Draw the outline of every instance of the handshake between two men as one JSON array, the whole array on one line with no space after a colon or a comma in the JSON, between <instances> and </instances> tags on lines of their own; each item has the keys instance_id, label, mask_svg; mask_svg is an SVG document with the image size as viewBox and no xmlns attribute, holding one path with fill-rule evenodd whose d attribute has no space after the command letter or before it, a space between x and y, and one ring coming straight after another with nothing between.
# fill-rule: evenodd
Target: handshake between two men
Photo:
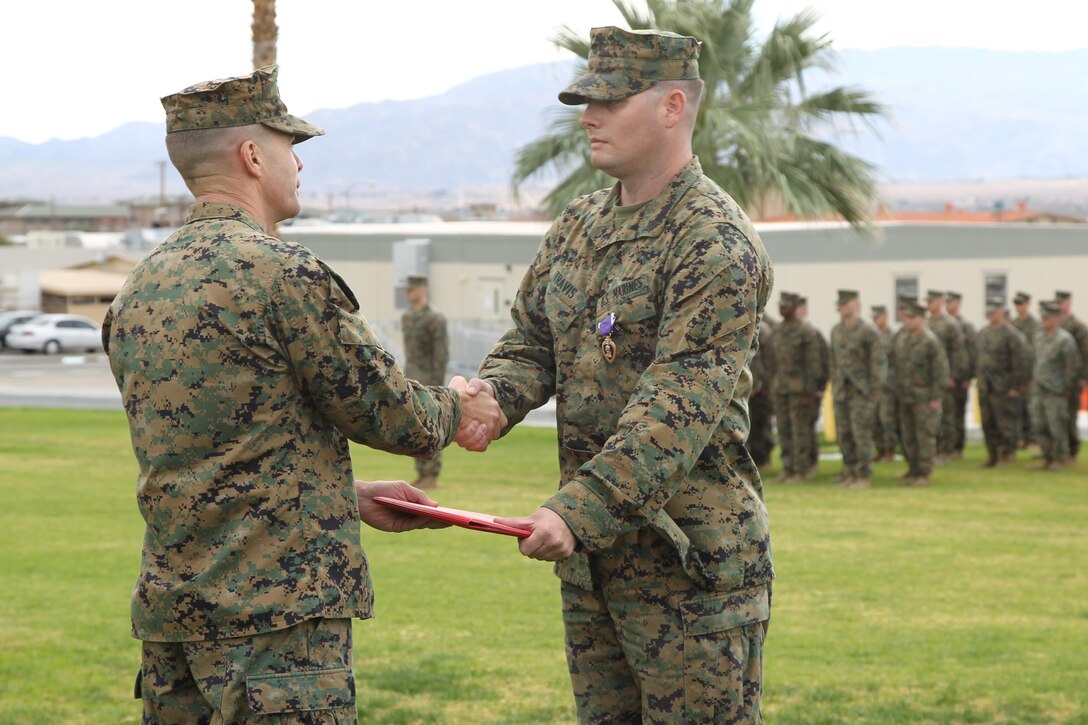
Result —
<instances>
[{"instance_id":1,"label":"handshake between two men","mask_svg":"<svg viewBox=\"0 0 1088 725\"><path fill-rule=\"evenodd\" d=\"M483 452L506 428L508 421L497 401L492 386L485 381L475 378L468 380L462 376L454 376L446 385L460 394L462 414L455 441L462 448L475 452ZM422 528L445 528L451 524L439 520L412 515L382 505L373 500L375 496L386 496L429 506L438 505L426 493L401 481L368 481L355 480L361 519L371 527L385 531L398 532ZM529 517L515 518L495 518L496 523L532 531L531 536L519 540L519 548L522 554L533 559L552 561L564 559L573 553L576 543L574 535L561 517L550 509L541 507Z\"/></svg>"}]
</instances>

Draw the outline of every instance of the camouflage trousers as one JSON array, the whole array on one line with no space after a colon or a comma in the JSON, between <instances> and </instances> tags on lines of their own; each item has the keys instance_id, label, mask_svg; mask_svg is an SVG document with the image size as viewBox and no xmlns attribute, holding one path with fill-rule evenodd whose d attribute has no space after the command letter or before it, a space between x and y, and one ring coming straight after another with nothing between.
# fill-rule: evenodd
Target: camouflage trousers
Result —
<instances>
[{"instance_id":1,"label":"camouflage trousers","mask_svg":"<svg viewBox=\"0 0 1088 725\"><path fill-rule=\"evenodd\" d=\"M876 404L848 384L844 390L837 395L834 401L834 410L837 436L840 450L842 454L844 471L848 476L869 478L872 473L872 463L874 447L873 436L873 421Z\"/></svg>"},{"instance_id":2,"label":"camouflage trousers","mask_svg":"<svg viewBox=\"0 0 1088 725\"><path fill-rule=\"evenodd\" d=\"M442 453L440 450L434 457L427 459L416 458L415 465L418 477L431 476L437 477L441 471L442 461Z\"/></svg>"},{"instance_id":3,"label":"camouflage trousers","mask_svg":"<svg viewBox=\"0 0 1088 725\"><path fill-rule=\"evenodd\" d=\"M819 403L810 395L780 393L774 396L774 407L784 474L802 474L809 470L816 461L818 454L818 446L815 431L815 425L819 411Z\"/></svg>"},{"instance_id":4,"label":"camouflage trousers","mask_svg":"<svg viewBox=\"0 0 1088 725\"><path fill-rule=\"evenodd\" d=\"M876 455L881 456L894 454L898 443L897 429L895 420L894 397L890 391L885 391L880 400L874 408L873 437Z\"/></svg>"},{"instance_id":5,"label":"camouflage trousers","mask_svg":"<svg viewBox=\"0 0 1088 725\"><path fill-rule=\"evenodd\" d=\"M1071 456L1076 457L1079 452L1080 443L1079 434L1077 427L1077 419L1080 407L1081 397L1081 388L1078 382L1073 385L1073 391L1068 398L1068 447Z\"/></svg>"},{"instance_id":6,"label":"camouflage trousers","mask_svg":"<svg viewBox=\"0 0 1088 725\"><path fill-rule=\"evenodd\" d=\"M983 432L986 445L991 457L1002 457L1013 454L1017 447L1021 423L1020 416L1022 406L1020 397L1009 397L1007 392L989 392L984 384L980 384L978 390Z\"/></svg>"},{"instance_id":7,"label":"camouflage trousers","mask_svg":"<svg viewBox=\"0 0 1088 725\"><path fill-rule=\"evenodd\" d=\"M942 403L937 433L936 449L938 454L945 456L951 454L955 450L956 432L956 425L955 421L958 414L958 406L956 400L956 393L954 388L944 388Z\"/></svg>"},{"instance_id":8,"label":"camouflage trousers","mask_svg":"<svg viewBox=\"0 0 1088 725\"><path fill-rule=\"evenodd\" d=\"M1018 399L1019 403L1018 410L1020 427L1017 441L1018 447L1024 447L1035 443L1036 439L1033 427L1031 412L1032 403L1031 405L1032 395L1030 391Z\"/></svg>"},{"instance_id":9,"label":"camouflage trousers","mask_svg":"<svg viewBox=\"0 0 1088 725\"><path fill-rule=\"evenodd\" d=\"M961 452L965 449L966 435L966 417L969 394L969 381L965 382L958 381L953 391L953 398L955 409L953 419L954 430L953 439L953 450Z\"/></svg>"},{"instance_id":10,"label":"camouflage trousers","mask_svg":"<svg viewBox=\"0 0 1088 725\"><path fill-rule=\"evenodd\" d=\"M1031 412L1033 429L1045 459L1050 462L1063 461L1071 455L1069 444L1069 404L1067 395L1049 393L1035 388L1032 394L1032 408Z\"/></svg>"},{"instance_id":11,"label":"camouflage trousers","mask_svg":"<svg viewBox=\"0 0 1088 725\"><path fill-rule=\"evenodd\" d=\"M933 411L927 401L921 402L900 402L898 406L900 437L911 475L928 477L933 469L937 443L937 432L942 420L942 411Z\"/></svg>"},{"instance_id":12,"label":"camouflage trousers","mask_svg":"<svg viewBox=\"0 0 1088 725\"><path fill-rule=\"evenodd\" d=\"M674 547L648 528L623 537L623 542L603 553L590 555L594 589L589 591L563 581L562 594L567 656L579 723L605 724L632 723L677 724L762 723L763 645L770 608L768 586L725 592L699 589L682 569Z\"/></svg>"},{"instance_id":13,"label":"camouflage trousers","mask_svg":"<svg viewBox=\"0 0 1088 725\"><path fill-rule=\"evenodd\" d=\"M766 394L761 394L749 398L750 430L746 445L755 463L761 467L769 463L774 446L773 423L772 425L773 409L770 396Z\"/></svg>"},{"instance_id":14,"label":"camouflage trousers","mask_svg":"<svg viewBox=\"0 0 1088 725\"><path fill-rule=\"evenodd\" d=\"M356 725L355 680L352 669L351 619L312 619L286 629L251 636L207 641L167 643L144 641L136 694L143 699L143 725Z\"/></svg>"}]
</instances>

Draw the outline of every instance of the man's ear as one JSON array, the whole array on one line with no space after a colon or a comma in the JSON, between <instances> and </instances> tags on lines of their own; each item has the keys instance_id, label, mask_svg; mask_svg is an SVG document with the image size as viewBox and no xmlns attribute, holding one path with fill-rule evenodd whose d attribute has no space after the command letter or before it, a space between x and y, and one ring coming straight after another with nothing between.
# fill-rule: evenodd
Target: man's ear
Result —
<instances>
[{"instance_id":1,"label":"man's ear","mask_svg":"<svg viewBox=\"0 0 1088 725\"><path fill-rule=\"evenodd\" d=\"M666 128L671 128L679 124L683 118L687 103L687 99L684 93L678 89L671 89L663 98L662 104Z\"/></svg>"},{"instance_id":2,"label":"man's ear","mask_svg":"<svg viewBox=\"0 0 1088 725\"><path fill-rule=\"evenodd\" d=\"M247 139L238 145L237 152L242 163L243 168L254 177L259 177L263 175L265 168L265 164L261 147L252 139Z\"/></svg>"}]
</instances>

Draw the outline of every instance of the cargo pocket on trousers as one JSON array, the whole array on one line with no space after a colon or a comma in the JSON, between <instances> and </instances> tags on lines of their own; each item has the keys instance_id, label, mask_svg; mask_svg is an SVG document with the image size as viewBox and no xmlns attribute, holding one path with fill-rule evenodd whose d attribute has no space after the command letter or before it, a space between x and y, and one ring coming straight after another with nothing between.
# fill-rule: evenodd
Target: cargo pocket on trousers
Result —
<instances>
[{"instance_id":1,"label":"cargo pocket on trousers","mask_svg":"<svg viewBox=\"0 0 1088 725\"><path fill-rule=\"evenodd\" d=\"M762 653L765 622L769 616L769 592L766 587L713 595L680 604L685 634L684 650L685 722L701 722L746 721L758 711L762 687Z\"/></svg>"},{"instance_id":2,"label":"cargo pocket on trousers","mask_svg":"<svg viewBox=\"0 0 1088 725\"><path fill-rule=\"evenodd\" d=\"M267 722L274 723L282 718L275 717L282 715L285 722L298 722L297 718L285 717L302 713L312 713L317 717L311 717L307 721L326 723L350 723L355 721L355 686L353 674L350 668L341 667L319 670L249 676L246 683L249 708L257 715L267 716Z\"/></svg>"}]
</instances>

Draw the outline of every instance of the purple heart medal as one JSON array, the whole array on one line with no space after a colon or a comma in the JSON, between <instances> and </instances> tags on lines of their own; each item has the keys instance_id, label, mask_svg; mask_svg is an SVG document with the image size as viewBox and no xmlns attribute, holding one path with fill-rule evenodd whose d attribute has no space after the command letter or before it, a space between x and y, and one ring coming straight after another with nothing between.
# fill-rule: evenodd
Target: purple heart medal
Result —
<instances>
[{"instance_id":1,"label":"purple heart medal","mask_svg":"<svg viewBox=\"0 0 1088 725\"><path fill-rule=\"evenodd\" d=\"M600 338L600 348L603 356L608 363L612 363L615 359L617 351L617 347L611 336L616 320L616 315L613 313L608 313L597 323L597 333Z\"/></svg>"}]
</instances>

